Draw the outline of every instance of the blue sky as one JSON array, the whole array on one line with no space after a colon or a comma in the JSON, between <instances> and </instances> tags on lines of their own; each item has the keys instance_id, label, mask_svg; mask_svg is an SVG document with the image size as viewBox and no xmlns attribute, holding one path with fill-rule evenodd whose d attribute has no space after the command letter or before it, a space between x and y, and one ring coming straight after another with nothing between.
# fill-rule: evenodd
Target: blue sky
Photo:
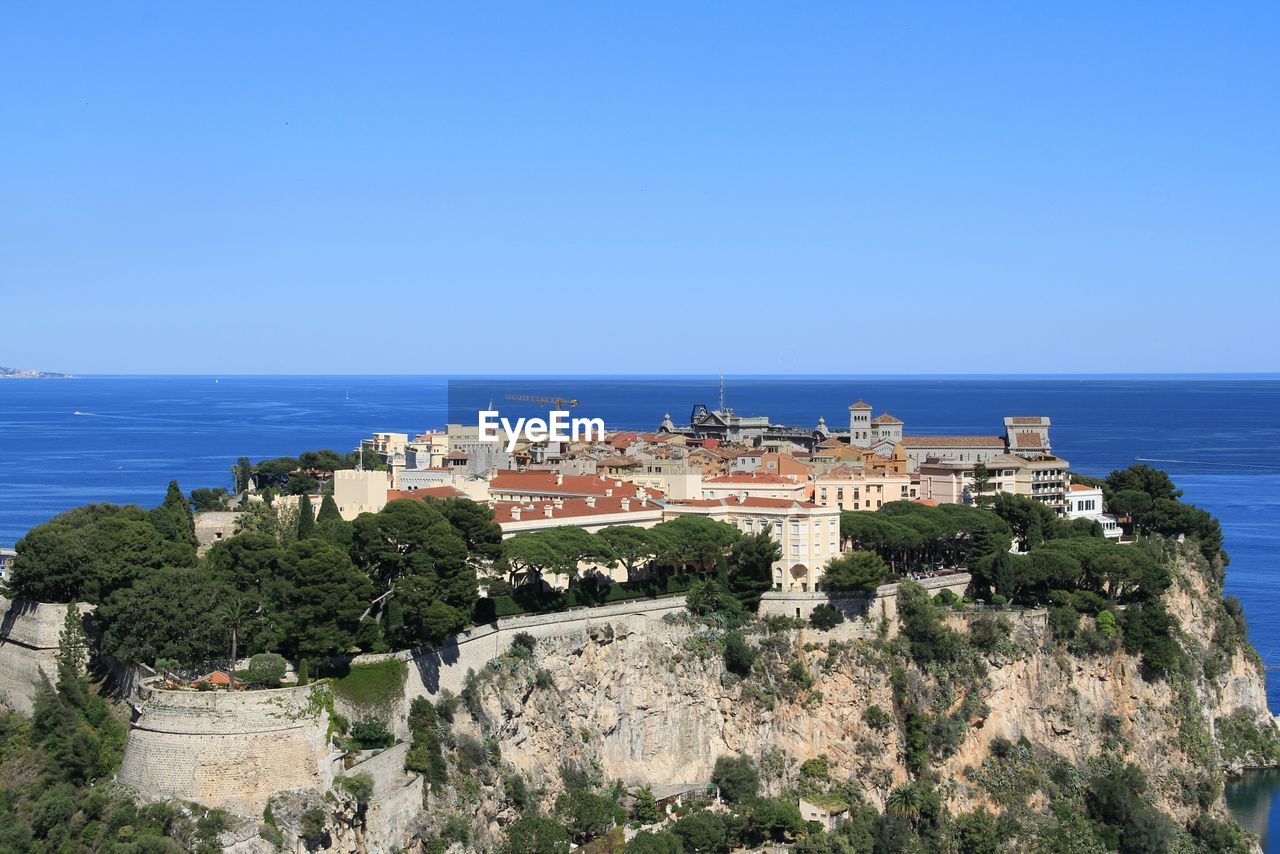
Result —
<instances>
[{"instance_id":1,"label":"blue sky","mask_svg":"<svg viewBox=\"0 0 1280 854\"><path fill-rule=\"evenodd\" d=\"M0 31L0 363L75 372L318 373L1027 372L1280 371L1280 50L1280 3L983 4L726 3L691 4L163 3L9 4Z\"/></svg>"}]
</instances>

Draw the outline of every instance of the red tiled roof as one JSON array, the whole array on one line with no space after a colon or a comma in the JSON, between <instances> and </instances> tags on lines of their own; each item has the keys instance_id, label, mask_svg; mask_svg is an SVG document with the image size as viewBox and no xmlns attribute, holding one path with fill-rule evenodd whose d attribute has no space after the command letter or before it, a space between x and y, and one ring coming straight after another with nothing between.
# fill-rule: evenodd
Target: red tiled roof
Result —
<instances>
[{"instance_id":1,"label":"red tiled roof","mask_svg":"<svg viewBox=\"0 0 1280 854\"><path fill-rule=\"evenodd\" d=\"M651 513L662 510L660 505L652 501L623 496L600 497L590 498L568 498L561 500L545 500L522 502L496 502L492 505L495 521L500 524L549 519L561 520L603 515L629 513ZM516 520L514 512L518 507L521 517ZM628 503L628 509L623 509L623 501ZM551 516L547 516L547 508L551 508Z\"/></svg>"},{"instance_id":2,"label":"red tiled roof","mask_svg":"<svg viewBox=\"0 0 1280 854\"><path fill-rule=\"evenodd\" d=\"M1014 424L1033 424L1038 425L1042 424L1044 420L1043 417L1038 416L1032 417L1021 416L1010 418L1010 422Z\"/></svg>"},{"instance_id":3,"label":"red tiled roof","mask_svg":"<svg viewBox=\"0 0 1280 854\"><path fill-rule=\"evenodd\" d=\"M604 496L611 492L613 496L635 498L641 489L650 497L661 497L661 491L639 486L633 483L603 476L581 475L561 475L548 471L521 471L503 470L495 475L490 482L489 491L493 494L503 492L557 495L589 495Z\"/></svg>"},{"instance_id":4,"label":"red tiled roof","mask_svg":"<svg viewBox=\"0 0 1280 854\"><path fill-rule=\"evenodd\" d=\"M821 506L811 502L794 499L784 499L747 496L712 499L693 499L673 500L667 501L667 506L710 507L734 507L814 509Z\"/></svg>"},{"instance_id":5,"label":"red tiled roof","mask_svg":"<svg viewBox=\"0 0 1280 854\"><path fill-rule=\"evenodd\" d=\"M1073 491L1092 491L1098 489L1098 487L1091 486L1084 484L1072 483L1069 488Z\"/></svg>"},{"instance_id":6,"label":"red tiled roof","mask_svg":"<svg viewBox=\"0 0 1280 854\"><path fill-rule=\"evenodd\" d=\"M405 490L389 490L387 496L387 502L402 499L420 500L428 498L441 498L466 497L466 493L451 486L445 485L434 487L427 487Z\"/></svg>"},{"instance_id":7,"label":"red tiled roof","mask_svg":"<svg viewBox=\"0 0 1280 854\"><path fill-rule=\"evenodd\" d=\"M850 410L859 409L872 409L871 405L860 399L856 402L850 405L849 408Z\"/></svg>"},{"instance_id":8,"label":"red tiled roof","mask_svg":"<svg viewBox=\"0 0 1280 854\"><path fill-rule=\"evenodd\" d=\"M871 423L875 424L886 423L897 423L899 424L904 423L899 419L886 412L873 419Z\"/></svg>"},{"instance_id":9,"label":"red tiled roof","mask_svg":"<svg viewBox=\"0 0 1280 854\"><path fill-rule=\"evenodd\" d=\"M704 483L719 484L747 484L751 483L762 484L776 484L795 485L799 482L791 478L775 474L751 472L749 473L736 473L707 479Z\"/></svg>"},{"instance_id":10,"label":"red tiled roof","mask_svg":"<svg viewBox=\"0 0 1280 854\"><path fill-rule=\"evenodd\" d=\"M1019 448L1039 448L1043 447L1043 439L1039 433L1027 431L1021 431L1014 434L1014 443Z\"/></svg>"},{"instance_id":11,"label":"red tiled roof","mask_svg":"<svg viewBox=\"0 0 1280 854\"><path fill-rule=\"evenodd\" d=\"M939 502L932 499L920 498L922 499L916 499L912 502L922 505L926 506L935 507L939 506Z\"/></svg>"},{"instance_id":12,"label":"red tiled roof","mask_svg":"<svg viewBox=\"0 0 1280 854\"><path fill-rule=\"evenodd\" d=\"M931 436L904 436L901 443L906 447L999 447L1004 448L1004 439L998 436L933 435Z\"/></svg>"}]
</instances>

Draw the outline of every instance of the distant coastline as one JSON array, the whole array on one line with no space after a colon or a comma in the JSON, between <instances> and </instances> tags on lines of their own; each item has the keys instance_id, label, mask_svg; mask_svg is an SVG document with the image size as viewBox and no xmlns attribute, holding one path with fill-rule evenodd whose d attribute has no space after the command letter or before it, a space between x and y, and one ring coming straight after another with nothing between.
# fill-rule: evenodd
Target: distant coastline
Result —
<instances>
[{"instance_id":1,"label":"distant coastline","mask_svg":"<svg viewBox=\"0 0 1280 854\"><path fill-rule=\"evenodd\" d=\"M71 374L12 368L6 367L0 367L0 379L58 379L73 378Z\"/></svg>"}]
</instances>

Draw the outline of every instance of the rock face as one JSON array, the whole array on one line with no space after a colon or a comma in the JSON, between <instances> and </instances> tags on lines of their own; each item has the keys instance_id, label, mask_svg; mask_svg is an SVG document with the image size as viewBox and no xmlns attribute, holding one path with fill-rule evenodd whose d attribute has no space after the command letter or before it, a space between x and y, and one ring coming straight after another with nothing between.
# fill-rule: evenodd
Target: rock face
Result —
<instances>
[{"instance_id":1,"label":"rock face","mask_svg":"<svg viewBox=\"0 0 1280 854\"><path fill-rule=\"evenodd\" d=\"M825 754L836 777L855 780L868 800L882 807L890 788L908 780L900 728L873 729L867 722L868 708L893 709L893 691L885 663L848 623L829 633L803 628L752 639L804 663L813 685L788 697L781 691L766 703L755 688L726 673L720 654L705 654L697 627L657 620L595 627L539 640L532 664L490 667L476 684L482 711L478 734L497 738L504 758L524 771L534 786L557 792L560 765L598 766L604 777L634 784L707 782L718 755L742 753L774 762L785 756L776 779L785 780L802 761ZM965 775L982 764L996 738L1029 741L1076 763L1116 750L1146 771L1160 807L1183 819L1193 813L1182 797L1179 780L1198 769L1226 766L1214 721L1237 712L1259 726L1271 727L1263 672L1246 646L1238 647L1218 677L1146 680L1139 660L1121 650L1093 657L1068 655L1052 642L1045 611L1008 614L1013 623L1013 654L991 655L981 698L987 710L971 719L955 752L934 764L953 809L993 806L983 788ZM1210 614L1221 605L1190 557L1184 559L1168 600L1169 612L1183 624L1187 646L1207 645L1213 636Z\"/></svg>"}]
</instances>

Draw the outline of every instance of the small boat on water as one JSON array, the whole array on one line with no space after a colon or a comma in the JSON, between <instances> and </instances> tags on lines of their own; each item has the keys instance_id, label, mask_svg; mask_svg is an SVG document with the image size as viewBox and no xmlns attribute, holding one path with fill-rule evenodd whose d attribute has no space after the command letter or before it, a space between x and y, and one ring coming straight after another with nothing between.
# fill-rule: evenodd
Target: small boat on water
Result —
<instances>
[{"instance_id":1,"label":"small boat on water","mask_svg":"<svg viewBox=\"0 0 1280 854\"><path fill-rule=\"evenodd\" d=\"M77 410L73 412L74 417L75 416L83 416L88 414L84 413L78 410Z\"/></svg>"}]
</instances>

